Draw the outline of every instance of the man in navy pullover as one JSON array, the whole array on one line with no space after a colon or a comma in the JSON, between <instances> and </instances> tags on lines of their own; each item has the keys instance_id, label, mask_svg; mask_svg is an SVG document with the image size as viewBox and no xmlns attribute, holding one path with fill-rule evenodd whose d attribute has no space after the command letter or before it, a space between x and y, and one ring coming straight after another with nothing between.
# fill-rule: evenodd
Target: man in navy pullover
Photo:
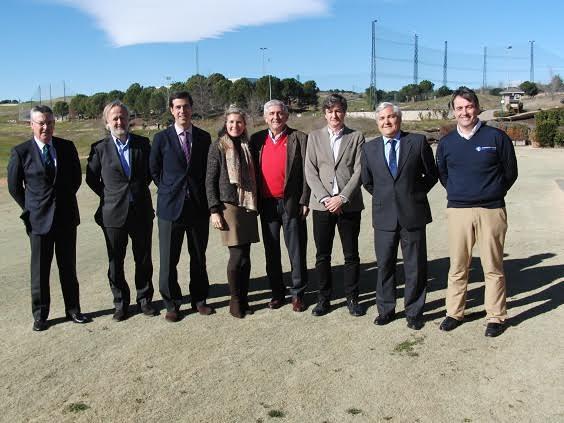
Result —
<instances>
[{"instance_id":1,"label":"man in navy pullover","mask_svg":"<svg viewBox=\"0 0 564 423\"><path fill-rule=\"evenodd\" d=\"M507 222L504 197L517 178L517 165L515 153L511 140L503 131L483 125L478 119L480 111L479 100L473 91L465 87L461 87L453 93L451 103L458 127L439 142L436 158L440 181L447 191L447 211L450 263L446 301L447 316L439 327L444 331L450 331L460 325L464 317L469 268L474 244L478 244L485 280L486 336L494 337L503 333L507 316L506 301L506 285L503 267L503 253Z\"/></svg>"}]
</instances>

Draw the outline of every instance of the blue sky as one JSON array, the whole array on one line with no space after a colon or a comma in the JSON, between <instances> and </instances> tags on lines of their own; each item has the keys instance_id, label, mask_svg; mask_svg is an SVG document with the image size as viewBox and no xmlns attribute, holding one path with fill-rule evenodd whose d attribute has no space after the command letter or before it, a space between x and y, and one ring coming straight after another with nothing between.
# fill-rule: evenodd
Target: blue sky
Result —
<instances>
[{"instance_id":1,"label":"blue sky","mask_svg":"<svg viewBox=\"0 0 564 423\"><path fill-rule=\"evenodd\" d=\"M63 80L68 94L88 94L115 89L125 90L133 81L145 86L166 85L166 76L175 81L183 81L196 72L196 45L198 46L199 70L204 76L218 71L228 77L260 77L264 68L261 47L265 47L265 71L281 78L298 77L303 82L313 78L321 89L364 90L370 83L371 21L376 18L377 86L384 90L396 89L413 81L413 35L418 34L419 52L418 80L430 79L438 86L442 85L444 41L448 41L447 85L481 87L483 76L483 48L487 47L487 85L513 84L529 79L529 40L535 40L535 81L547 82L552 74L564 75L563 3L557 0L476 1L472 2L399 0L291 0L266 2L262 0L157 0L3 0L0 21L0 46L3 57L0 84L0 99L37 99L39 85L44 99L48 97L50 83L53 97L63 95Z\"/></svg>"}]
</instances>

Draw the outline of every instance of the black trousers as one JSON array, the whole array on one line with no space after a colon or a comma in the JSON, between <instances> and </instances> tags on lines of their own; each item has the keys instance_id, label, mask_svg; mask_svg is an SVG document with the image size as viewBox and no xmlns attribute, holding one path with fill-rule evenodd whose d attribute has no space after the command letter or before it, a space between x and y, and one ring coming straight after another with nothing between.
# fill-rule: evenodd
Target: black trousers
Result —
<instances>
[{"instance_id":1,"label":"black trousers","mask_svg":"<svg viewBox=\"0 0 564 423\"><path fill-rule=\"evenodd\" d=\"M427 272L426 227L420 228L410 231L398 225L395 231L374 230L376 256L378 265L378 271L376 291L376 301L378 312L381 316L386 316L395 311L396 301L396 268L398 245L400 243L403 256L405 275L404 303L406 316L417 318L422 316L426 298Z\"/></svg>"},{"instance_id":2,"label":"black trousers","mask_svg":"<svg viewBox=\"0 0 564 423\"><path fill-rule=\"evenodd\" d=\"M114 228L107 227L103 228L109 261L108 274L109 283L113 296L113 300L116 310L126 310L130 303L130 290L125 278L124 267L128 238L131 238L132 248L135 266L136 303L141 304L151 303L154 292L152 281L153 269L151 252L152 248L152 235L153 221L140 218L138 210L131 204L124 227Z\"/></svg>"},{"instance_id":3,"label":"black trousers","mask_svg":"<svg viewBox=\"0 0 564 423\"><path fill-rule=\"evenodd\" d=\"M313 210L313 231L317 251L316 256L316 272L318 276L319 284L319 301L327 301L331 300L332 288L331 257L333 242L335 234L335 227L337 227L340 235L345 262L344 267L344 291L347 298L354 298L358 297L359 291L359 272L360 262L358 248L358 238L360 230L361 211L344 213L339 215L333 214L327 211L321 211Z\"/></svg>"},{"instance_id":4,"label":"black trousers","mask_svg":"<svg viewBox=\"0 0 564 423\"><path fill-rule=\"evenodd\" d=\"M245 244L241 245L228 247L229 249L229 258L227 266L227 276L230 293L232 299L239 302L239 304L243 309L248 308L248 301L249 281L251 268L250 253L251 244Z\"/></svg>"},{"instance_id":5,"label":"black trousers","mask_svg":"<svg viewBox=\"0 0 564 423\"><path fill-rule=\"evenodd\" d=\"M186 233L190 263L189 272L190 276L189 289L192 307L206 302L209 292L209 281L206 266L206 252L209 235L209 217L195 211L190 201L186 199L181 216L173 222L158 218L160 257L159 290L168 311L178 310L182 301L182 295L178 280L177 266L180 258L184 236Z\"/></svg>"},{"instance_id":6,"label":"black trousers","mask_svg":"<svg viewBox=\"0 0 564 423\"><path fill-rule=\"evenodd\" d=\"M276 300L282 300L285 295L286 287L284 283L281 260L280 231L282 229L285 243L289 256L291 267L291 283L290 292L292 296L303 296L308 282L307 275L306 250L307 246L307 230L306 221L299 216L291 217L286 212L283 199L265 199L262 204L261 213L261 223L266 263L266 271L272 292L272 298Z\"/></svg>"},{"instance_id":7,"label":"black trousers","mask_svg":"<svg viewBox=\"0 0 564 423\"><path fill-rule=\"evenodd\" d=\"M77 230L76 226L66 226L55 222L52 228L46 235L36 235L29 233L31 252L31 292L32 312L35 320L47 320L50 309L50 273L53 256L55 254L59 272L59 276L66 312L68 314L80 312L79 287L76 271L76 244Z\"/></svg>"}]
</instances>

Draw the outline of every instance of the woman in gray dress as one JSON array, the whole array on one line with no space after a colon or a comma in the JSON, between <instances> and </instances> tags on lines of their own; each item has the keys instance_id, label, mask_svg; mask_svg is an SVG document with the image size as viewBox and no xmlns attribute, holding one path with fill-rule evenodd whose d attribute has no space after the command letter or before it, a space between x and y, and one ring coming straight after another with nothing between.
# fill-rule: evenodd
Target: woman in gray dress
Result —
<instances>
[{"instance_id":1,"label":"woman in gray dress","mask_svg":"<svg viewBox=\"0 0 564 423\"><path fill-rule=\"evenodd\" d=\"M230 312L234 317L243 318L247 314L252 314L248 301L249 278L251 269L250 254L250 244L259 241L257 218L257 197L254 165L248 145L248 137L246 129L246 114L239 108L231 105L226 111L224 125L217 140L212 143L209 150L206 180L206 190L212 226L221 231L222 241L229 249L229 259L227 267L227 278L231 296L230 303Z\"/></svg>"}]
</instances>

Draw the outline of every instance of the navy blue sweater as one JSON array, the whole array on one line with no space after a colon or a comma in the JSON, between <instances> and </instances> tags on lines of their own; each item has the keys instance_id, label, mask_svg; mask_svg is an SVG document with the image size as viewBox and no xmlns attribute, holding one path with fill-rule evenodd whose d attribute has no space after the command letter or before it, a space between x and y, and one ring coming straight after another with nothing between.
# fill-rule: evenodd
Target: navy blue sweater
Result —
<instances>
[{"instance_id":1,"label":"navy blue sweater","mask_svg":"<svg viewBox=\"0 0 564 423\"><path fill-rule=\"evenodd\" d=\"M483 124L469 141L460 136L456 129L441 139L436 154L436 158L440 181L447 191L448 207L457 208L477 207L492 208L505 207L504 197L517 178L518 173L515 152L512 142L508 136L501 130Z\"/></svg>"}]
</instances>

